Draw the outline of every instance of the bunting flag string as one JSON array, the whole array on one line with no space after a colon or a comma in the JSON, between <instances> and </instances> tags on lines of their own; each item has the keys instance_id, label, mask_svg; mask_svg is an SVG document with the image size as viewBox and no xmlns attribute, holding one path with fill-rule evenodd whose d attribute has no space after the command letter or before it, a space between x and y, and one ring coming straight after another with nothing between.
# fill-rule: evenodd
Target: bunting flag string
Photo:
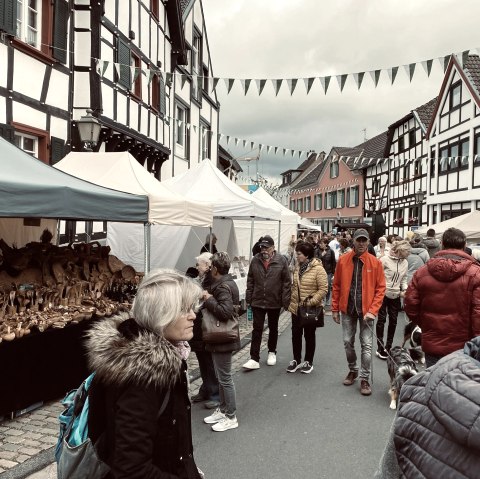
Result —
<instances>
[{"instance_id":1,"label":"bunting flag string","mask_svg":"<svg viewBox=\"0 0 480 479\"><path fill-rule=\"evenodd\" d=\"M358 90L362 87L365 73L369 73L375 89L381 77L381 72L387 71L390 85L394 85L400 66L411 83L417 70L416 65L421 64L427 76L430 77L435 59L428 59L417 62L412 62L398 66L390 66L386 68L354 73L346 73L334 75L342 92L349 76L353 76ZM226 93L230 94L236 81L241 83L244 96L248 91L253 79L256 84L259 97L261 95L268 80L264 78L256 79L247 78L241 79L212 77L181 73L167 73L166 76L170 75L170 81L174 75L180 79L182 90L186 81L197 81L199 86L204 84L211 85L211 92L217 91L219 82L222 78L225 85ZM278 78L270 80L276 97L279 93L283 82L287 83L289 92L292 96L300 79L304 81L307 96L311 91L317 77L326 95L327 93L332 75L326 76L295 77L286 79ZM103 77L108 73L111 64L118 77L122 66L130 69L132 83L136 80L141 72L147 79L149 84L155 74L164 74L154 68L147 68L143 69L105 60L94 58L97 73ZM480 47L467 50L435 58L437 59L444 73L453 56L462 68L467 60L470 53L476 54L480 53Z\"/></svg>"}]
</instances>

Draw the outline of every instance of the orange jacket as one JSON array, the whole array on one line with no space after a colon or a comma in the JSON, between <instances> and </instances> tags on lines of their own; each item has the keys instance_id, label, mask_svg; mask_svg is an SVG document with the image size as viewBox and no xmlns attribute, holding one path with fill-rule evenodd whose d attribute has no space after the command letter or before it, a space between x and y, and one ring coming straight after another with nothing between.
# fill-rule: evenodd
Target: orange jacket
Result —
<instances>
[{"instance_id":1,"label":"orange jacket","mask_svg":"<svg viewBox=\"0 0 480 479\"><path fill-rule=\"evenodd\" d=\"M376 316L382 304L385 292L386 286L385 276L382 264L378 259L366 251L358 258L363 262L362 277L362 301L363 317L368 312ZM343 255L339 259L335 272L332 293L332 312L338 312L347 313L348 301L354 268L353 259L356 252L352 251Z\"/></svg>"}]
</instances>

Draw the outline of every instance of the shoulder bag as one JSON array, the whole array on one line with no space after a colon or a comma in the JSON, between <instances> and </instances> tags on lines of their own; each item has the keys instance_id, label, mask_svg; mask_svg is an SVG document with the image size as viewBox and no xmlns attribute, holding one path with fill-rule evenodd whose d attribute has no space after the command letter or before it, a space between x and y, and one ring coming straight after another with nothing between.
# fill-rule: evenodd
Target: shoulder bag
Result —
<instances>
[{"instance_id":1,"label":"shoulder bag","mask_svg":"<svg viewBox=\"0 0 480 479\"><path fill-rule=\"evenodd\" d=\"M238 341L240 337L238 315L236 306L234 304L234 310L231 318L226 321L221 321L211 312L207 308L203 308L202 313L203 314L202 321L202 329L203 341L208 344L215 344L230 343ZM229 286L226 283L225 285L232 294Z\"/></svg>"},{"instance_id":2,"label":"shoulder bag","mask_svg":"<svg viewBox=\"0 0 480 479\"><path fill-rule=\"evenodd\" d=\"M308 302L312 297L312 295L307 296L300 304L300 290L299 285L297 282L298 293L299 307L298 305L297 315L300 321L300 325L303 327L307 327L315 325L315 327L324 327L324 315L323 306L309 306ZM299 279L300 282L300 276Z\"/></svg>"}]
</instances>

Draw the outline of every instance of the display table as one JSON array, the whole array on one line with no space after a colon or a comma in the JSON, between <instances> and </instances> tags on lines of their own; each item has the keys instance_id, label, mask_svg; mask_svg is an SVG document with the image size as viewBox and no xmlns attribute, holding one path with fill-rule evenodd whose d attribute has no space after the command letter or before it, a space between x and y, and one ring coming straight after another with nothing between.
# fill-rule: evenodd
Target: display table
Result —
<instances>
[{"instance_id":1,"label":"display table","mask_svg":"<svg viewBox=\"0 0 480 479\"><path fill-rule=\"evenodd\" d=\"M68 391L78 387L88 375L85 353L83 346L84 333L89 329L96 320L92 318L91 320L83 321L77 324L70 324L62 329L55 329L51 328L43 332L34 332L20 339L0 343L0 364L1 370L0 393L0 417L26 408L38 402L63 398Z\"/></svg>"}]
</instances>

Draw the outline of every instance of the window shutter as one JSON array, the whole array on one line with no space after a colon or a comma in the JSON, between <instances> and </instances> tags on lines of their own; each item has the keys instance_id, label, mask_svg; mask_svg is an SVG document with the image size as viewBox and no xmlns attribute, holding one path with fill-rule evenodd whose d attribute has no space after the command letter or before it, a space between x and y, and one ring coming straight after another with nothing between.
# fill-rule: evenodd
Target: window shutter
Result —
<instances>
[{"instance_id":1,"label":"window shutter","mask_svg":"<svg viewBox=\"0 0 480 479\"><path fill-rule=\"evenodd\" d=\"M65 155L65 144L63 139L55 137L51 137L51 153L50 164L53 165L60 161Z\"/></svg>"},{"instance_id":2,"label":"window shutter","mask_svg":"<svg viewBox=\"0 0 480 479\"><path fill-rule=\"evenodd\" d=\"M160 101L159 108L160 114L164 117L166 114L166 95L165 82L163 76L164 75L159 75L159 97Z\"/></svg>"},{"instance_id":3,"label":"window shutter","mask_svg":"<svg viewBox=\"0 0 480 479\"><path fill-rule=\"evenodd\" d=\"M120 73L118 83L130 90L132 84L130 67L131 59L131 51L129 45L121 39L119 37L118 42L118 55L117 60L119 64L119 69Z\"/></svg>"},{"instance_id":4,"label":"window shutter","mask_svg":"<svg viewBox=\"0 0 480 479\"><path fill-rule=\"evenodd\" d=\"M67 31L69 14L68 2L61 0L55 0L54 19L53 44L53 57L65 65L67 62L67 52L68 30Z\"/></svg>"},{"instance_id":5,"label":"window shutter","mask_svg":"<svg viewBox=\"0 0 480 479\"><path fill-rule=\"evenodd\" d=\"M16 16L17 0L0 0L0 31L3 31L11 35L16 35Z\"/></svg>"},{"instance_id":6,"label":"window shutter","mask_svg":"<svg viewBox=\"0 0 480 479\"><path fill-rule=\"evenodd\" d=\"M14 143L14 133L15 131L13 127L9 125L5 124L0 124L0 137L1 137L8 141L12 143Z\"/></svg>"}]
</instances>

